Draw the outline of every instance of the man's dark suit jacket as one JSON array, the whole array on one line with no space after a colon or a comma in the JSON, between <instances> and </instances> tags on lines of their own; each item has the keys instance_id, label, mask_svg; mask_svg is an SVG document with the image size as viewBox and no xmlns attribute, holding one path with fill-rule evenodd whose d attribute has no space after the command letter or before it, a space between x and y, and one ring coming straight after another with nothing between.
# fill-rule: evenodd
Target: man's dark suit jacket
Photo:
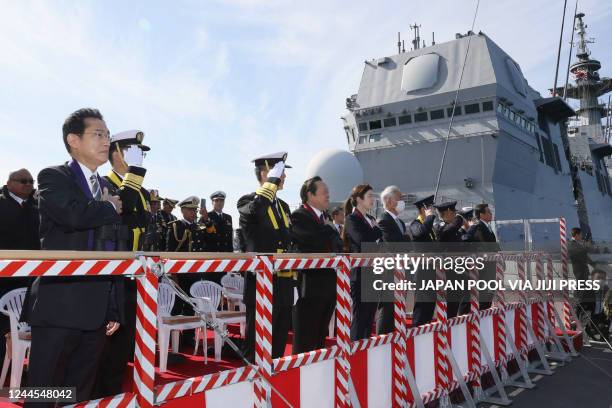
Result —
<instances>
[{"instance_id":1,"label":"man's dark suit jacket","mask_svg":"<svg viewBox=\"0 0 612 408\"><path fill-rule=\"evenodd\" d=\"M297 251L301 253L338 253L342 252L342 242L339 234L336 228L331 225L326 224L317 217L315 212L310 208L303 205L291 214L290 234ZM316 269L300 271L299 278L300 297L318 297L335 300L336 292L336 274L334 269Z\"/></svg>"},{"instance_id":2,"label":"man's dark suit jacket","mask_svg":"<svg viewBox=\"0 0 612 408\"><path fill-rule=\"evenodd\" d=\"M39 200L41 248L45 250L72 250L76 251L93 250L94 228L109 224L120 223L121 219L111 203L93 199L88 183L78 163L74 160L66 164L43 169L38 176L40 196ZM109 277L39 277L33 284L30 296L28 310L24 317L32 326L69 328L84 330L95 330L101 328L108 321L122 321L118 308L120 302L121 290L117 279ZM109 187L103 179L99 178L101 188Z\"/></svg>"},{"instance_id":3,"label":"man's dark suit jacket","mask_svg":"<svg viewBox=\"0 0 612 408\"><path fill-rule=\"evenodd\" d=\"M392 215L385 211L382 215L378 222L378 226L382 231L383 237L383 241L391 243L394 242L409 242L408 237L400 229L400 228L395 220ZM404 225L404 231L406 231L406 225L402 220L398 220Z\"/></svg>"},{"instance_id":4,"label":"man's dark suit jacket","mask_svg":"<svg viewBox=\"0 0 612 408\"><path fill-rule=\"evenodd\" d=\"M478 222L470 227L464 237L465 240L469 242L482 242L493 243L497 242L495 234L491 231L483 221L479 220Z\"/></svg>"}]
</instances>

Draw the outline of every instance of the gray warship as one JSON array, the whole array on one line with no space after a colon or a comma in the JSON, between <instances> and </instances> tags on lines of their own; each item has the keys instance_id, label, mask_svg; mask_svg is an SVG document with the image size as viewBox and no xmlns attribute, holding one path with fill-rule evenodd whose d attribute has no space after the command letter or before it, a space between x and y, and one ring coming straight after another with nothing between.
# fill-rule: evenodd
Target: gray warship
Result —
<instances>
[{"instance_id":1,"label":"gray warship","mask_svg":"<svg viewBox=\"0 0 612 408\"><path fill-rule=\"evenodd\" d=\"M599 77L600 62L590 57L584 14L577 14L574 19L577 36L575 61L570 68L575 83L555 89L551 96L543 96L529 85L517 62L484 33L457 34L453 41L426 46L421 41L416 24L412 50L406 52L398 40L398 54L365 61L358 93L346 99L348 112L342 119L348 147L363 169L364 179L379 192L386 186L394 184L408 194L407 202L434 193L446 139L448 143L436 201L457 200L459 208L487 201L493 208L497 220L566 218L568 228L579 225L595 243L612 243L612 229L609 225L612 213L610 122L610 109L598 99L612 90L612 79ZM534 232L534 240L549 240L558 244L558 227L548 225ZM499 236L502 241L519 242L524 240L523 229L507 227ZM579 109L573 109L560 95L579 101ZM407 220L415 216L408 205L401 217Z\"/></svg>"}]
</instances>

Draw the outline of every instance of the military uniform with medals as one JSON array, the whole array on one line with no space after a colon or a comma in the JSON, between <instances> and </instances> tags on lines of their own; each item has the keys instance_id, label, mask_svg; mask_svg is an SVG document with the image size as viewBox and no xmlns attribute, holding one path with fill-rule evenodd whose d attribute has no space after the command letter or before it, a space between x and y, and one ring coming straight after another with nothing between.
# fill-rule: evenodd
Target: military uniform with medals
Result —
<instances>
[{"instance_id":1,"label":"military uniform with medals","mask_svg":"<svg viewBox=\"0 0 612 408\"><path fill-rule=\"evenodd\" d=\"M276 177L270 176L278 167L274 167L277 163L286 161L286 153L282 152L258 158L254 160L256 168L266 168L271 169L267 180L253 193L245 195L238 200L237 206L240 216L240 225L244 240L246 252L271 253L272 254L288 252L292 246L289 231L289 221L290 209L287 203L277 197L277 191L281 182L282 170ZM283 357L291 320L291 312L294 301L295 271L278 271L273 278L272 343L272 358ZM246 336L243 350L246 358L250 361L254 361L255 339L255 312L256 278L254 273L247 272L245 277L244 298L247 313L246 326ZM286 164L283 168L291 168Z\"/></svg>"}]
</instances>

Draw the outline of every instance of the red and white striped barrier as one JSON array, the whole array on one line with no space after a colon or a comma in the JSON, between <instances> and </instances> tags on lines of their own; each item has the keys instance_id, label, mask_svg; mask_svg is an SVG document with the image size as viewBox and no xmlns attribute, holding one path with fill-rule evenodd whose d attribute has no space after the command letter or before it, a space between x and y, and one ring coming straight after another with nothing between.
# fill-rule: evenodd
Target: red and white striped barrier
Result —
<instances>
[{"instance_id":1,"label":"red and white striped barrier","mask_svg":"<svg viewBox=\"0 0 612 408\"><path fill-rule=\"evenodd\" d=\"M290 356L281 357L281 358L274 359L274 372L277 373L297 368L315 363L337 358L341 353L341 349L337 346L333 346L328 348L313 351Z\"/></svg>"},{"instance_id":2,"label":"red and white striped barrier","mask_svg":"<svg viewBox=\"0 0 612 408\"><path fill-rule=\"evenodd\" d=\"M239 272L254 271L258 266L261 261L257 258L252 259L237 259L215 260L164 260L165 271L170 274L181 273L201 273L224 272Z\"/></svg>"},{"instance_id":3,"label":"red and white striped barrier","mask_svg":"<svg viewBox=\"0 0 612 408\"><path fill-rule=\"evenodd\" d=\"M183 381L179 381L165 384L156 388L156 403L158 404L170 400L191 395L197 393L204 392L218 388L242 382L253 380L258 374L258 367L251 365L231 370L227 370L199 377L191 378Z\"/></svg>"},{"instance_id":4,"label":"red and white striped barrier","mask_svg":"<svg viewBox=\"0 0 612 408\"><path fill-rule=\"evenodd\" d=\"M349 357L351 352L350 339L350 330L352 301L350 295L350 271L351 261L346 257L342 257L341 261L337 270L337 294L336 301L337 343L340 349L340 355L335 364L335 381L336 385L335 394L335 406L341 408L346 408L351 407L349 392L350 370Z\"/></svg>"},{"instance_id":5,"label":"red and white striped barrier","mask_svg":"<svg viewBox=\"0 0 612 408\"><path fill-rule=\"evenodd\" d=\"M0 260L0 277L71 276L83 276L134 275L143 273L141 263L137 260L132 259L130 260Z\"/></svg>"},{"instance_id":6,"label":"red and white striped barrier","mask_svg":"<svg viewBox=\"0 0 612 408\"><path fill-rule=\"evenodd\" d=\"M273 261L271 256L260 256L260 269L256 270L256 314L255 337L256 341L255 348L255 363L260 369L261 379L256 380L255 385L255 406L258 408L268 407L271 402L271 390L270 383L272 379L272 315L273 293L272 283L273 275Z\"/></svg>"},{"instance_id":7,"label":"red and white striped barrier","mask_svg":"<svg viewBox=\"0 0 612 408\"><path fill-rule=\"evenodd\" d=\"M439 291L435 312L436 321L420 327L406 328L405 292L395 291L394 312L395 332L354 342L350 341L351 304L350 289L350 268L372 265L372 258L343 256L308 258L277 258L267 255L246 259L211 260L176 260L145 258L146 262L135 260L46 260L40 261L0 260L0 276L135 275L137 280L137 311L134 374L135 392L77 404L86 407L129 406L151 407L199 393L205 393L207 407L224 406L230 400L241 406L268 407L280 398L272 393L272 384L287 378L299 378L292 389L280 388L281 393L288 393L293 407L326 406L351 407L351 398L357 398L362 407L412 406L419 400L426 403L447 395L458 386L457 374L479 387L482 372L491 369L483 364L482 341L493 351L494 364L504 367L509 359L507 351L507 334L514 334L521 353L531 349L540 338L546 339L548 334L542 320L552 318L550 296L542 293L535 299L528 299L522 293L521 302L506 304L502 291L497 293L497 307L478 312L477 292L471 291L471 314L448 319L444 291ZM155 387L155 360L157 329L157 277L153 272L162 263L166 273L239 272L250 271L256 273L256 364ZM330 348L272 360L272 276L276 270L337 268L337 345ZM545 259L547 279L552 279L552 259L544 254L531 253L527 254L503 254L496 258L496 280L504 281L503 261L517 261L520 279L525 277L524 260L535 260L538 279L542 279ZM525 329L529 316L533 317L536 339L530 337ZM403 271L395 271L395 283L405 279ZM453 371L449 358L453 359L458 368ZM445 273L438 271L437 279L445 279ZM472 271L471 279L478 277Z\"/></svg>"},{"instance_id":8,"label":"red and white striped barrier","mask_svg":"<svg viewBox=\"0 0 612 408\"><path fill-rule=\"evenodd\" d=\"M157 306L158 278L150 270L151 259L149 258L146 269L146 275L137 277L137 301L133 379L137 397L136 402L139 407L152 407L155 402L154 386L155 376L155 359L157 339Z\"/></svg>"},{"instance_id":9,"label":"red and white striped barrier","mask_svg":"<svg viewBox=\"0 0 612 408\"><path fill-rule=\"evenodd\" d=\"M566 222L565 218L560 218L559 222L560 228L560 244L561 254L562 276L562 280L569 280L568 254L567 239L566 226ZM571 327L571 306L569 300L569 291L566 287L563 291L563 304L562 317L565 328L569 330Z\"/></svg>"}]
</instances>

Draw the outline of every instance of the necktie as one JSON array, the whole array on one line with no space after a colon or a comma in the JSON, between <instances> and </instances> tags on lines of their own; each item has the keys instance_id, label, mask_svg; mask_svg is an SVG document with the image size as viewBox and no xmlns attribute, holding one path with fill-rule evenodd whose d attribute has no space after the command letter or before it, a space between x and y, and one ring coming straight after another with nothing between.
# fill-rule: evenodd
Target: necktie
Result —
<instances>
[{"instance_id":1,"label":"necktie","mask_svg":"<svg viewBox=\"0 0 612 408\"><path fill-rule=\"evenodd\" d=\"M321 223L325 223L324 215L322 212L319 217L321 222Z\"/></svg>"},{"instance_id":2,"label":"necktie","mask_svg":"<svg viewBox=\"0 0 612 408\"><path fill-rule=\"evenodd\" d=\"M405 227L402 221L402 220L398 219L400 218L396 219L396 220L402 234L405 234Z\"/></svg>"},{"instance_id":3,"label":"necktie","mask_svg":"<svg viewBox=\"0 0 612 408\"><path fill-rule=\"evenodd\" d=\"M93 196L96 201L100 201L102 197L102 194L99 182L95 173L90 178L91 183L92 187L92 192Z\"/></svg>"}]
</instances>

